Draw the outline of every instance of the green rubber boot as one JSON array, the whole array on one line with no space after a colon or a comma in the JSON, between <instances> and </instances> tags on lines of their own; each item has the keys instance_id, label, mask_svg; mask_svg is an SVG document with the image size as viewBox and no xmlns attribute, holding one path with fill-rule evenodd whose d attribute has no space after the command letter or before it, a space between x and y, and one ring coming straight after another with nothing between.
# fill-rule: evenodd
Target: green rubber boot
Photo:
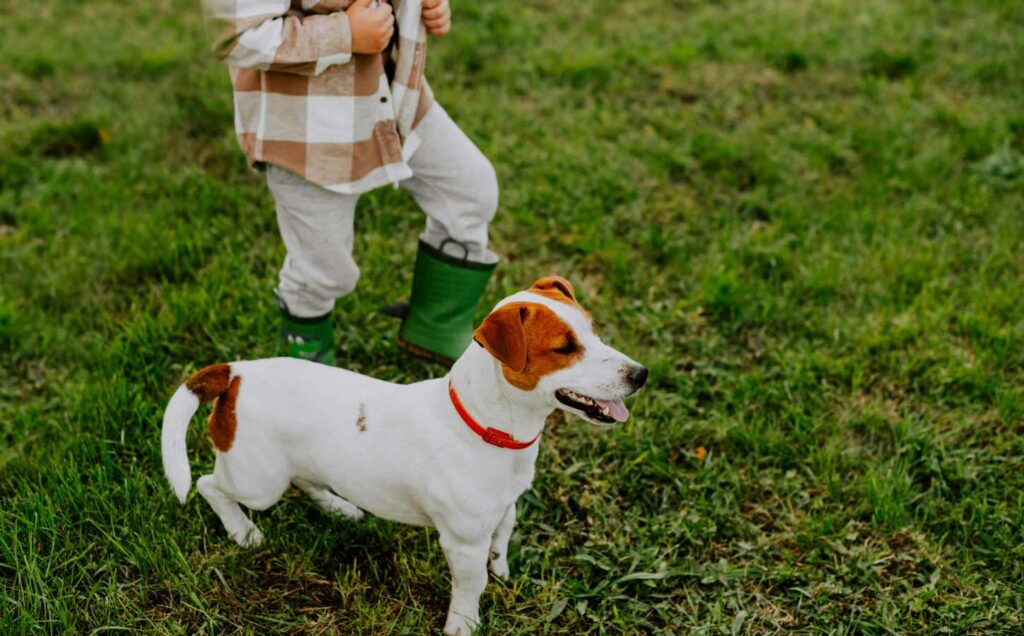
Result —
<instances>
[{"instance_id":1,"label":"green rubber boot","mask_svg":"<svg viewBox=\"0 0 1024 636\"><path fill-rule=\"evenodd\" d=\"M292 316L282 307L281 312L282 319L280 327L280 336L288 357L310 360L331 366L336 366L333 338L333 324L330 312L324 316L313 318L300 318Z\"/></svg>"},{"instance_id":2,"label":"green rubber boot","mask_svg":"<svg viewBox=\"0 0 1024 636\"><path fill-rule=\"evenodd\" d=\"M475 262L451 256L420 240L415 266L414 276L408 310L404 314L397 341L402 349L418 357L450 366L466 349L471 341L474 328L474 315L479 300L496 265Z\"/></svg>"}]
</instances>

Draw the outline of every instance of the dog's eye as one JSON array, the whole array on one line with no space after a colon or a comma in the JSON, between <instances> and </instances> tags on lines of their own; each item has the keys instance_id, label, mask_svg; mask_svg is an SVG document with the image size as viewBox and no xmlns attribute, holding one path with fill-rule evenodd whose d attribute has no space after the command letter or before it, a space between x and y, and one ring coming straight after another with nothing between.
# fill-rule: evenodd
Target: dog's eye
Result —
<instances>
[{"instance_id":1,"label":"dog's eye","mask_svg":"<svg viewBox=\"0 0 1024 636\"><path fill-rule=\"evenodd\" d=\"M578 351L579 347L575 340L569 339L566 343L559 347L553 350L558 354L568 355L574 353Z\"/></svg>"}]
</instances>

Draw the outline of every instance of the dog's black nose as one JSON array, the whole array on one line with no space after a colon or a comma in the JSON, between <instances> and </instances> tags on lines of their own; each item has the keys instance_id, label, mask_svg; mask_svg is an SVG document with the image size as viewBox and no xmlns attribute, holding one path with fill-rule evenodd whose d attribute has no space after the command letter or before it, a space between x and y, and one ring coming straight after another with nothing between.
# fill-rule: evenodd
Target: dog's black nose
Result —
<instances>
[{"instance_id":1,"label":"dog's black nose","mask_svg":"<svg viewBox=\"0 0 1024 636\"><path fill-rule=\"evenodd\" d=\"M636 365L630 369L628 373L628 378L635 389L641 388L647 381L649 372L648 368L642 365Z\"/></svg>"}]
</instances>

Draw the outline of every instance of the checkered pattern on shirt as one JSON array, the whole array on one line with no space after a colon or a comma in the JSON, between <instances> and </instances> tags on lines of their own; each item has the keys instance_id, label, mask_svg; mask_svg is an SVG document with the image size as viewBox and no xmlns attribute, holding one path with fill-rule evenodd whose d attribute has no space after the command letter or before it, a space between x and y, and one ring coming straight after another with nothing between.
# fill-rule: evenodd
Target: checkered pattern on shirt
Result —
<instances>
[{"instance_id":1,"label":"checkered pattern on shirt","mask_svg":"<svg viewBox=\"0 0 1024 636\"><path fill-rule=\"evenodd\" d=\"M243 151L252 164L264 162L278 165L326 188L340 192L357 193L412 176L406 161L419 143L414 129L434 101L424 77L426 54L426 33L421 18L421 0L392 0L399 37L392 51L396 75L389 86L382 55L360 55L351 53L351 33L346 11L353 0L203 0L204 14L213 49L228 64L234 89L236 132Z\"/></svg>"}]
</instances>

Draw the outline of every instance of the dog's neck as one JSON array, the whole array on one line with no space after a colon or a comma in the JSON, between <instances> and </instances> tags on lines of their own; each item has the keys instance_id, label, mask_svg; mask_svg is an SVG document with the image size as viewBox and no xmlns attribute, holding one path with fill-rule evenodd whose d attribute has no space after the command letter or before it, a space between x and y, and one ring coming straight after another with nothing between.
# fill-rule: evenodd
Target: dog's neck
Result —
<instances>
[{"instance_id":1,"label":"dog's neck","mask_svg":"<svg viewBox=\"0 0 1024 636\"><path fill-rule=\"evenodd\" d=\"M472 343L469 348L454 364L450 373L452 383L461 401L473 418L483 426L498 429L510 434L517 440L523 441L533 439L543 428L547 417L553 409L537 400L528 393L517 389L508 384L501 371L501 364L489 353L476 343Z\"/></svg>"}]
</instances>

